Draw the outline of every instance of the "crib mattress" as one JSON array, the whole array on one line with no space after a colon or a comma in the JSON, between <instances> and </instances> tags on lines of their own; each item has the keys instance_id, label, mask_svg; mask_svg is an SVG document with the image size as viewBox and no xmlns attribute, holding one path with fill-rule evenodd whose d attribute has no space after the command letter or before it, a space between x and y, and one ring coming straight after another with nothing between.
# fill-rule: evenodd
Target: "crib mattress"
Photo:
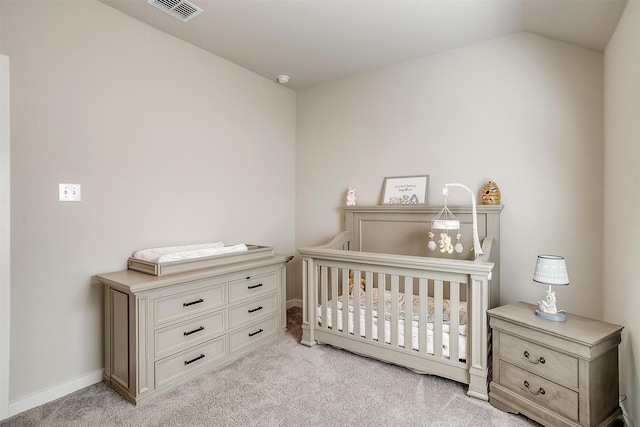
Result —
<instances>
[{"instance_id":1,"label":"crib mattress","mask_svg":"<svg viewBox=\"0 0 640 427\"><path fill-rule=\"evenodd\" d=\"M219 242L201 244L147 249L134 252L128 259L128 269L159 276L219 266L274 256L275 252L272 247L256 245L241 244L226 246Z\"/></svg>"},{"instance_id":2,"label":"crib mattress","mask_svg":"<svg viewBox=\"0 0 640 427\"><path fill-rule=\"evenodd\" d=\"M466 360L467 329L466 320L466 302L460 302L459 316L460 316L457 334L458 344L458 360ZM442 326L442 353L444 358L449 358L450 340L450 326L449 321L448 300L444 300L444 322ZM413 313L411 321L412 326L411 340L412 350L419 351L419 330L418 297L413 296ZM434 354L433 298L429 297L427 320L427 334L426 341L428 354ZM398 299L399 315L397 331L399 348L405 346L404 330L405 332L404 299L404 294L399 293ZM385 291L384 326L384 340L386 344L391 344L391 326L390 305L391 295L390 291ZM378 340L378 323L382 319L378 316L377 289L373 289L375 292L373 298L374 302L372 313L372 340ZM348 310L348 332L354 335L354 299L349 297ZM338 296L337 305L337 330L343 331L343 307L342 296ZM360 334L364 339L366 331L365 305L360 303ZM327 305L327 327L332 328L332 300ZM322 326L322 307L320 304L317 311L317 323ZM362 301L364 298L364 291L361 296Z\"/></svg>"}]
</instances>

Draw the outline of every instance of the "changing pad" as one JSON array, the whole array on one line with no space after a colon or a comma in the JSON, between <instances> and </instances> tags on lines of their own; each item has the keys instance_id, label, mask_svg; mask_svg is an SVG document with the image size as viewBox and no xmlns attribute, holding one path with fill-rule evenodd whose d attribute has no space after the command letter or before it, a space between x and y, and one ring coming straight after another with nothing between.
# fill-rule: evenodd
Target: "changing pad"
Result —
<instances>
[{"instance_id":1,"label":"changing pad","mask_svg":"<svg viewBox=\"0 0 640 427\"><path fill-rule=\"evenodd\" d=\"M192 259L231 253L247 251L248 247L244 244L240 244L229 246L225 246L222 241L221 242L208 243L189 245L165 247L140 250L133 253L132 258L153 262L161 263L188 259Z\"/></svg>"},{"instance_id":2,"label":"changing pad","mask_svg":"<svg viewBox=\"0 0 640 427\"><path fill-rule=\"evenodd\" d=\"M238 244L226 246L221 242L176 246L154 248L135 251L128 259L128 269L158 276L220 266L262 258L271 257L275 255L273 248L265 246Z\"/></svg>"}]
</instances>

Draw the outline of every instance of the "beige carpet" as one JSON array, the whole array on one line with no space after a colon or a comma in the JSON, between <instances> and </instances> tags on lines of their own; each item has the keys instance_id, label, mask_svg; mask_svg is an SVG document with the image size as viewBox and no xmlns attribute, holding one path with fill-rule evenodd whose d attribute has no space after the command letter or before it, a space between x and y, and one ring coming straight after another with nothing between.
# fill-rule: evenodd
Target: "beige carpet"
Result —
<instances>
[{"instance_id":1,"label":"beige carpet","mask_svg":"<svg viewBox=\"0 0 640 427\"><path fill-rule=\"evenodd\" d=\"M467 397L464 385L428 375L420 375L403 368L369 359L327 346L306 347L298 343L301 336L300 309L291 309L288 313L289 332L275 342L216 371L205 374L138 407L132 405L104 384L96 384L1 422L0 426L363 426L534 426L538 425L523 417L501 412L486 402Z\"/></svg>"}]
</instances>

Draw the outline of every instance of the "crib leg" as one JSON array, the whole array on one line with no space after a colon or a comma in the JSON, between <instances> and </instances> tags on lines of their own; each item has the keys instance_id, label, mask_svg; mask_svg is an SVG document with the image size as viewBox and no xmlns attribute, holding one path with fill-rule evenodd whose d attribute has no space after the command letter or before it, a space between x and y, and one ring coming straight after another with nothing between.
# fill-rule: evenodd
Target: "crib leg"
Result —
<instances>
[{"instance_id":1,"label":"crib leg","mask_svg":"<svg viewBox=\"0 0 640 427\"><path fill-rule=\"evenodd\" d=\"M470 368L470 380L467 395L481 400L488 401L489 399L487 387L487 374L486 370L479 369L475 368Z\"/></svg>"},{"instance_id":2,"label":"crib leg","mask_svg":"<svg viewBox=\"0 0 640 427\"><path fill-rule=\"evenodd\" d=\"M303 332L302 336L301 343L302 344L306 346L311 347L315 346L317 343L313 338L313 332L309 326L303 324L302 326Z\"/></svg>"}]
</instances>

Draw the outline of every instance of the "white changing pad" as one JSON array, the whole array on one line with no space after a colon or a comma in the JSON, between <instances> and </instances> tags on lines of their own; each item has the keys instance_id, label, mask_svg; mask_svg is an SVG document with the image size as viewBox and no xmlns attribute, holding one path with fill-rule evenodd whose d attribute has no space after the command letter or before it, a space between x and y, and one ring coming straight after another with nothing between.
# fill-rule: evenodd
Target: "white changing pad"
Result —
<instances>
[{"instance_id":1,"label":"white changing pad","mask_svg":"<svg viewBox=\"0 0 640 427\"><path fill-rule=\"evenodd\" d=\"M162 263L181 260L198 258L231 253L247 251L248 247L244 244L226 246L221 242L208 243L188 245L155 248L140 250L133 253L131 257L141 260L152 262Z\"/></svg>"}]
</instances>

